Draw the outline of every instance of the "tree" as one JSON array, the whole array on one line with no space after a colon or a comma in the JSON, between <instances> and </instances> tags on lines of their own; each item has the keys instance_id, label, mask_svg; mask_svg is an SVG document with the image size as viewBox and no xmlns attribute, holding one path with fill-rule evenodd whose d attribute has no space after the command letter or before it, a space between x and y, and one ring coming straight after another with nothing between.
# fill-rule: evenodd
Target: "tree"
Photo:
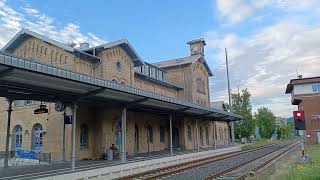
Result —
<instances>
[{"instance_id":1,"label":"tree","mask_svg":"<svg viewBox=\"0 0 320 180\"><path fill-rule=\"evenodd\" d=\"M271 138L273 133L275 132L276 125L275 124L275 119L276 119L274 115L271 110L265 107L260 107L257 112L254 116L256 121L259 128L260 129L261 137L266 138Z\"/></svg>"},{"instance_id":2,"label":"tree","mask_svg":"<svg viewBox=\"0 0 320 180\"><path fill-rule=\"evenodd\" d=\"M292 136L292 132L293 128L291 124L287 123L281 122L280 128L279 133L280 131L280 136L278 136L282 139L286 139L291 137Z\"/></svg>"},{"instance_id":3,"label":"tree","mask_svg":"<svg viewBox=\"0 0 320 180\"><path fill-rule=\"evenodd\" d=\"M240 92L231 95L232 101L232 109L234 113L238 114L243 116L243 120L235 122L235 134L236 138L249 137L254 134L255 124L254 120L252 116L252 107L250 103L250 98L251 94L249 93L248 89L244 89L240 94Z\"/></svg>"}]
</instances>

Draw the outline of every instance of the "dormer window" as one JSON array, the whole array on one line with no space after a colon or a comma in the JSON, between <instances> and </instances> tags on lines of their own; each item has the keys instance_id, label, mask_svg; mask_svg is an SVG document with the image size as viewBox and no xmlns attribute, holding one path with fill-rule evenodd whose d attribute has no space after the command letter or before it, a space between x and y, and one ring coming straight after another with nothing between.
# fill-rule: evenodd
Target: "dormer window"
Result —
<instances>
[{"instance_id":1,"label":"dormer window","mask_svg":"<svg viewBox=\"0 0 320 180\"><path fill-rule=\"evenodd\" d=\"M151 74L151 67L148 67L148 76L151 76L152 72Z\"/></svg>"}]
</instances>

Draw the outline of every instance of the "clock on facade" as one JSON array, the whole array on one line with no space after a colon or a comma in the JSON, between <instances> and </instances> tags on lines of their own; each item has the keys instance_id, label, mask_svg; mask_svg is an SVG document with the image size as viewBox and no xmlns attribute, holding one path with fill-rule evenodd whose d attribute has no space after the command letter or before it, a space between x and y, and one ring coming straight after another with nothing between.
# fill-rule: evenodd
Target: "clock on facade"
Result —
<instances>
[{"instance_id":1,"label":"clock on facade","mask_svg":"<svg viewBox=\"0 0 320 180\"><path fill-rule=\"evenodd\" d=\"M59 101L58 100L55 104L55 106L54 106L56 111L58 112L62 112L65 108L63 103Z\"/></svg>"},{"instance_id":2,"label":"clock on facade","mask_svg":"<svg viewBox=\"0 0 320 180\"><path fill-rule=\"evenodd\" d=\"M197 52L199 49L200 48L196 46L195 45L192 49L193 52Z\"/></svg>"}]
</instances>

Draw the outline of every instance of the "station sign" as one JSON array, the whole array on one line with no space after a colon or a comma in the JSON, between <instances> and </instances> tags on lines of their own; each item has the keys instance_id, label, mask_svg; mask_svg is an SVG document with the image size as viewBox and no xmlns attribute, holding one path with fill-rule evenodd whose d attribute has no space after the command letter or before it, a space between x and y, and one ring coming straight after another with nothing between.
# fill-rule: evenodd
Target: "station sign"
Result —
<instances>
[{"instance_id":1,"label":"station sign","mask_svg":"<svg viewBox=\"0 0 320 180\"><path fill-rule=\"evenodd\" d=\"M72 124L73 117L71 116L73 115L67 115L69 116L64 116L64 124Z\"/></svg>"}]
</instances>

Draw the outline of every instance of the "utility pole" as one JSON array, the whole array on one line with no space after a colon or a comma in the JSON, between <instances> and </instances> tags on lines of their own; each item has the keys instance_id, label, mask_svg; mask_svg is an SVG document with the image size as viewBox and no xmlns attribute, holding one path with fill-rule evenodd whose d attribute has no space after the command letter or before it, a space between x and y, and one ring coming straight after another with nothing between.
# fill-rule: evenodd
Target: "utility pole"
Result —
<instances>
[{"instance_id":1,"label":"utility pole","mask_svg":"<svg viewBox=\"0 0 320 180\"><path fill-rule=\"evenodd\" d=\"M232 106L231 97L231 93L229 78L229 74L228 59L227 50L225 47L226 66L227 76L228 93L229 101L229 107L231 113L232 111ZM231 122L231 133L232 143L236 142L235 141L234 130L234 122Z\"/></svg>"}]
</instances>

